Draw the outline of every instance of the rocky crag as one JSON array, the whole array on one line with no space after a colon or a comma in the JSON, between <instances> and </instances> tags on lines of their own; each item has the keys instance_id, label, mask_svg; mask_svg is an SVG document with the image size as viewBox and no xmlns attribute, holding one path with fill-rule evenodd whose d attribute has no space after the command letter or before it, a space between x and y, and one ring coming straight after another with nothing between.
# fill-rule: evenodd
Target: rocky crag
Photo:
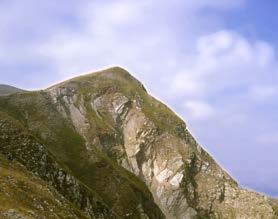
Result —
<instances>
[{"instance_id":1,"label":"rocky crag","mask_svg":"<svg viewBox=\"0 0 278 219\"><path fill-rule=\"evenodd\" d=\"M257 193L241 188L211 157L195 140L188 131L185 123L166 106L149 95L143 85L122 68L114 67L106 70L74 78L41 91L27 92L19 90L10 94L0 95L0 174L0 218L170 218L184 219L191 218L232 218L247 219L276 218L277 202Z\"/></svg>"}]
</instances>

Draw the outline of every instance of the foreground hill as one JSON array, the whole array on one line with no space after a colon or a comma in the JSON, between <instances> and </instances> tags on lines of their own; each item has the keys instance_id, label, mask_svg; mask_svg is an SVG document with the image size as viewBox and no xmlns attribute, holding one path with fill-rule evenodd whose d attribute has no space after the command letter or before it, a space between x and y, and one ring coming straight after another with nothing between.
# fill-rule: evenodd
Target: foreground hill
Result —
<instances>
[{"instance_id":1,"label":"foreground hill","mask_svg":"<svg viewBox=\"0 0 278 219\"><path fill-rule=\"evenodd\" d=\"M57 217L64 218L86 218L85 214L73 206L62 196L54 190L51 191L47 184L42 180L30 172L26 170L26 168L15 161L8 160L2 155L0 155L0 166L1 164L0 179L0 218L40 218L38 217L53 218Z\"/></svg>"},{"instance_id":2,"label":"foreground hill","mask_svg":"<svg viewBox=\"0 0 278 219\"><path fill-rule=\"evenodd\" d=\"M229 218L275 218L274 202L259 194L240 188L234 180L201 148L188 131L184 122L167 107L149 95L141 83L123 69L117 67L74 78L41 91L11 94L0 97L0 151L3 155L0 160L4 160L5 165L20 165L18 172L26 177L30 174L37 179L33 183L49 190L40 196L41 201L52 193L51 210L61 208L67 216L56 214L56 218L79 218L83 217L94 218ZM20 204L1 208L2 214L14 212L28 216ZM38 212L34 206L23 203L28 212ZM44 206L46 218L52 218L50 207ZM63 205L58 205L60 199L65 201ZM10 190L21 185L14 185ZM12 195L12 199L18 198Z\"/></svg>"}]
</instances>

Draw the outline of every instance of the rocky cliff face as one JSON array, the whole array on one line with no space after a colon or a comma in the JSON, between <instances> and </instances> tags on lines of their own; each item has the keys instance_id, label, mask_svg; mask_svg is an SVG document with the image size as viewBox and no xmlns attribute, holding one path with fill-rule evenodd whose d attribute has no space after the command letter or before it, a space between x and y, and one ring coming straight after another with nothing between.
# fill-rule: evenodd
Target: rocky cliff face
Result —
<instances>
[{"instance_id":1,"label":"rocky cliff face","mask_svg":"<svg viewBox=\"0 0 278 219\"><path fill-rule=\"evenodd\" d=\"M274 218L273 202L269 202L267 198L256 193L240 188L234 180L201 148L188 131L184 122L162 103L149 96L142 84L121 68L117 67L72 79L39 92L23 93L0 97L0 108L3 124L14 124L19 123L20 129L33 136L31 141L24 141L21 134L14 135L17 131L10 128L1 128L1 145L0 152L22 164L31 172L35 174L69 202L82 212L86 217L101 218L196 218Z\"/></svg>"}]
</instances>

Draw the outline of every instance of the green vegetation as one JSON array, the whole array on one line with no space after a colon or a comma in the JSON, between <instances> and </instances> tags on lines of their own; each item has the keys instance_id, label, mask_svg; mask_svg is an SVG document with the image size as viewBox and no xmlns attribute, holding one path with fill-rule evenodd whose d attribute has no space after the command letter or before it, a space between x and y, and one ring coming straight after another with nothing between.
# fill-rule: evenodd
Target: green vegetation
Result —
<instances>
[{"instance_id":1,"label":"green vegetation","mask_svg":"<svg viewBox=\"0 0 278 219\"><path fill-rule=\"evenodd\" d=\"M113 94L117 92L121 93L131 100L136 100L137 104L141 106L143 112L150 120L154 122L157 127L162 131L166 131L170 133L180 134L181 130L184 131L185 127L186 127L184 121L180 118L168 107L164 104L158 101L154 97L149 96L144 87L139 81L130 75L127 71L123 69L118 67L114 67L106 70L86 75L71 79L60 84L53 86L56 87L64 88L64 87L76 89L77 94L81 95L90 100L91 96L87 96L93 94L95 98L109 93ZM111 117L109 122L106 115L102 116L106 119L108 124L112 124ZM98 127L102 125L102 124L97 124ZM99 121L95 117L94 120ZM99 122L103 123L103 121Z\"/></svg>"},{"instance_id":2,"label":"green vegetation","mask_svg":"<svg viewBox=\"0 0 278 219\"><path fill-rule=\"evenodd\" d=\"M46 217L48 218L58 216L62 218L88 218L83 213L66 200L58 193L54 190L50 190L45 182L32 174L21 165L15 161L7 160L4 156L0 154L0 204L0 218L6 218L11 213L24 216L28 216L32 218L39 217Z\"/></svg>"},{"instance_id":3,"label":"green vegetation","mask_svg":"<svg viewBox=\"0 0 278 219\"><path fill-rule=\"evenodd\" d=\"M108 209L100 196L80 181L78 181L70 174L70 170L66 168L62 165L56 162L53 156L41 143L35 136L30 135L28 131L22 127L20 123L14 120L4 113L0 113L0 123L1 127L0 140L0 152L5 155L6 155L9 160L16 160L22 164L30 171L41 177L46 182L62 194L66 198L82 210L86 210L86 213L93 215L107 215ZM90 209L92 205L94 211L93 213Z\"/></svg>"},{"instance_id":4,"label":"green vegetation","mask_svg":"<svg viewBox=\"0 0 278 219\"><path fill-rule=\"evenodd\" d=\"M149 95L143 85L122 68L116 67L102 71L74 78L42 91L25 92L10 90L9 95L1 95L1 84L0 92L0 218L6 218L2 214L14 208L18 214L29 214L31 210L36 214L50 216L50 211L63 218L83 218L85 214L93 218L144 218L146 214L150 218L165 218L154 201L151 193L146 185L152 184L151 188L155 195L163 182L163 188L174 195L160 196L158 202L167 213L172 214L173 209L184 208L176 214L181 215L187 206L192 207L197 213L196 218L214 218L218 213L222 214L222 205L236 214L236 210L232 208L236 200L232 200L230 204L226 200L230 197L225 192L231 192L228 186L237 186L235 182L218 166L208 153L204 151L186 129L186 124L170 109L165 105ZM168 187L170 180L161 182L155 181L156 175L155 165L164 159L165 163L172 159L176 161L175 153L183 159L177 170L173 170L179 178L182 172L182 180L179 188ZM153 168L150 172L155 178L150 179L142 174L145 161ZM137 160L139 178L126 169L131 167L136 169L136 165L131 165L133 158ZM128 150L133 150L133 141L135 146L140 146L140 151L127 157ZM42 209L36 205L41 202L45 213L40 213ZM278 214L277 205L272 204L274 211ZM127 136L131 132L130 143ZM10 199L4 193L8 191ZM38 188L43 188L40 195ZM240 202L242 208L246 203ZM4 88L2 94L9 89ZM252 196L245 195L253 200Z\"/></svg>"},{"instance_id":5,"label":"green vegetation","mask_svg":"<svg viewBox=\"0 0 278 219\"><path fill-rule=\"evenodd\" d=\"M198 186L198 185L195 178L196 176L200 171L200 170L197 164L198 160L198 158L195 153L192 153L190 157L190 163L185 166L184 169L184 177L181 186L183 190L186 197L186 199L190 207L194 208L197 212L196 219L209 219L214 218L214 213L212 209L205 209L199 206L199 195L197 190Z\"/></svg>"},{"instance_id":6,"label":"green vegetation","mask_svg":"<svg viewBox=\"0 0 278 219\"><path fill-rule=\"evenodd\" d=\"M0 96L5 95L9 95L14 93L23 92L24 92L24 91L15 87L7 85L0 84Z\"/></svg>"},{"instance_id":7,"label":"green vegetation","mask_svg":"<svg viewBox=\"0 0 278 219\"><path fill-rule=\"evenodd\" d=\"M276 218L278 218L278 206L274 206L272 207L275 213Z\"/></svg>"},{"instance_id":8,"label":"green vegetation","mask_svg":"<svg viewBox=\"0 0 278 219\"><path fill-rule=\"evenodd\" d=\"M270 205L271 205L273 210L275 214L273 218L271 219L278 219L278 200L276 199L270 199L268 200Z\"/></svg>"},{"instance_id":9,"label":"green vegetation","mask_svg":"<svg viewBox=\"0 0 278 219\"><path fill-rule=\"evenodd\" d=\"M130 215L131 218L140 218L141 212L137 207L141 205L145 212L146 211L150 218L163 218L162 214L159 209L154 203L151 194L145 184L138 178L120 166L110 157L109 153L104 153L92 144L93 151L89 152L86 148L84 139L76 131L71 122L62 116L46 91L36 91L25 93L17 93L7 96L0 97L0 111L4 112L18 121L19 125L26 127L29 131L61 165L66 172L71 174L95 194L96 197L100 197L109 208L118 215ZM74 91L79 97L76 104L83 98L90 98L90 94L100 95L107 92L119 92L123 91L127 94L132 95L136 95L134 85L141 92L145 92L140 83L134 79L130 84L130 76L124 73L118 80L114 80L116 75L105 75L98 73L84 77L74 79L59 85L74 89ZM113 126L112 119L102 113L103 119L98 117L88 104L86 100L87 118L89 119L91 126L92 137L98 137L103 145L108 149L117 144L123 144L122 137L118 134L117 127ZM59 192L66 194L62 187ZM111 77L111 79L103 80L107 77Z\"/></svg>"}]
</instances>

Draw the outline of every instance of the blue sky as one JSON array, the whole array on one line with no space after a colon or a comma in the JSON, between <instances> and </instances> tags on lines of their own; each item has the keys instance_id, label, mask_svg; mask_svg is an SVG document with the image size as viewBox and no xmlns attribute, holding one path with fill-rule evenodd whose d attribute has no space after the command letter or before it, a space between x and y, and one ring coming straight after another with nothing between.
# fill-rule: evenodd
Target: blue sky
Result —
<instances>
[{"instance_id":1,"label":"blue sky","mask_svg":"<svg viewBox=\"0 0 278 219\"><path fill-rule=\"evenodd\" d=\"M200 143L242 185L278 197L278 158L278 118L276 97L278 93L277 46L278 33L276 29L278 21L275 17L278 7L278 2L274 0L263 1L255 0L189 0L155 1L143 0L139 1L123 0L92 1L86 0L78 1L62 0L58 1L12 0L0 0L0 82L28 89L37 89L44 88L56 82L88 71L101 69L108 66L119 65L127 69L145 84L149 92L167 104L186 120L189 128Z\"/></svg>"}]
</instances>

